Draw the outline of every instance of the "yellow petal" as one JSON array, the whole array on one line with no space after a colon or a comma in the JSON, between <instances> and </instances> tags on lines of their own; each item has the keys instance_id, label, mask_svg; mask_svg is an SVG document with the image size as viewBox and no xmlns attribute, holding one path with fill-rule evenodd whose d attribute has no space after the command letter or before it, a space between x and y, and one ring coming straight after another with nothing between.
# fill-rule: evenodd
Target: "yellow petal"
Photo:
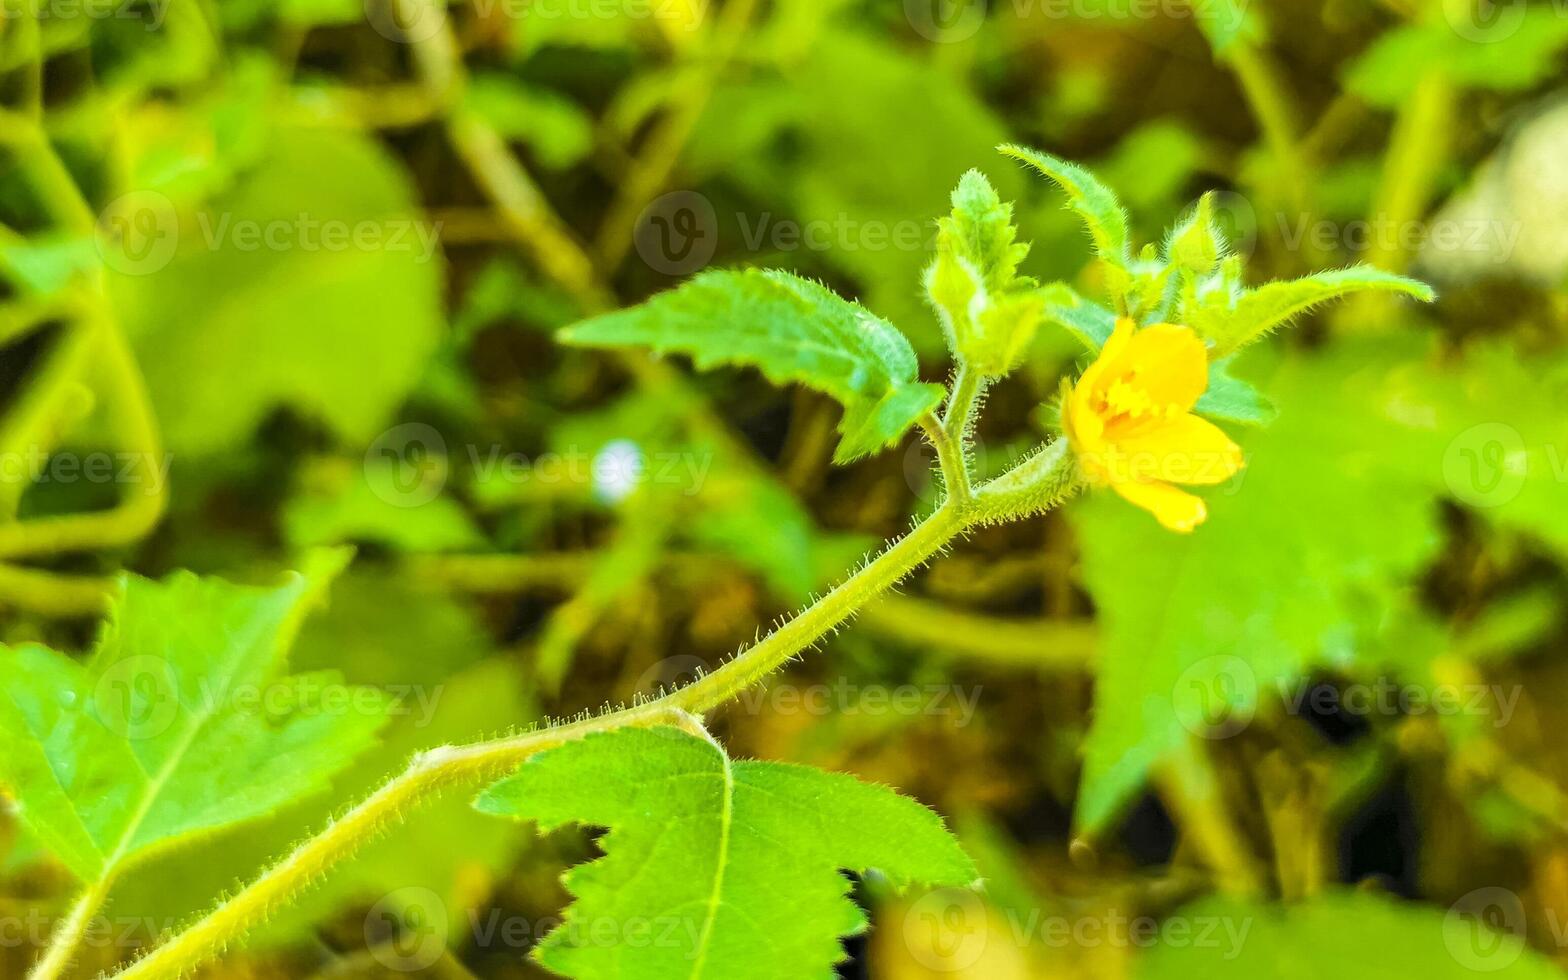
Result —
<instances>
[{"instance_id":1,"label":"yellow petal","mask_svg":"<svg viewBox=\"0 0 1568 980\"><path fill-rule=\"evenodd\" d=\"M1137 481L1157 480L1190 485L1210 485L1225 482L1245 464L1242 451L1218 426L1195 415L1185 414L1147 426L1135 433L1118 439L1116 443L1116 463L1122 477Z\"/></svg>"},{"instance_id":2,"label":"yellow petal","mask_svg":"<svg viewBox=\"0 0 1568 980\"><path fill-rule=\"evenodd\" d=\"M1201 499L1166 483L1154 482L1121 482L1113 484L1114 489L1129 502L1152 513L1161 524L1168 529L1182 533L1188 533L1205 520L1207 515L1206 506Z\"/></svg>"},{"instance_id":3,"label":"yellow petal","mask_svg":"<svg viewBox=\"0 0 1568 980\"><path fill-rule=\"evenodd\" d=\"M1153 405L1174 406L1177 411L1185 412L1191 408L1206 389L1208 382L1207 351L1201 339L1187 327L1163 323L1150 326L1136 332L1117 359L1127 366L1113 373L1130 375L1128 380L1144 389Z\"/></svg>"},{"instance_id":4,"label":"yellow petal","mask_svg":"<svg viewBox=\"0 0 1568 980\"><path fill-rule=\"evenodd\" d=\"M1082 392L1086 400L1099 393L1098 388L1111 377L1108 373L1126 369L1124 354L1137 332L1135 322L1128 318L1119 318L1112 333L1103 346L1096 360L1086 368L1075 387L1075 392Z\"/></svg>"}]
</instances>

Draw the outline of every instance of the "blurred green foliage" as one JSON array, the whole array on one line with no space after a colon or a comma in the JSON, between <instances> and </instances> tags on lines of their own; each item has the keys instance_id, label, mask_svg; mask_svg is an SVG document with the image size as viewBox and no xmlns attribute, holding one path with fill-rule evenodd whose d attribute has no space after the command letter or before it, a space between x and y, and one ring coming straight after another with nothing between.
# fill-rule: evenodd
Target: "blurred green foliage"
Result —
<instances>
[{"instance_id":1,"label":"blurred green foliage","mask_svg":"<svg viewBox=\"0 0 1568 980\"><path fill-rule=\"evenodd\" d=\"M1107 263L1091 261L1061 192L994 151L1011 141L1081 162L1120 198L1129 243L1202 220L1248 262L1237 289L1363 263L1432 281L1431 307L1371 296L1302 316L1303 330L1242 353L1210 378L1213 413L1269 426L1234 428L1248 468L1209 496L1210 521L1189 538L1165 531L1109 493L961 544L778 681L833 710L760 694L712 720L734 755L805 762L888 783L951 815L989 884L985 892L898 899L874 875L854 892L876 928L852 956L864 976L1547 975L1566 962L1568 767L1559 739L1568 585L1568 128L1561 111L1568 15L1558 4L7 1L0 21L0 924L63 917L96 861L78 840L122 825L121 801L100 794L66 807L48 788L50 766L90 773L125 762L126 746L73 741L64 696L93 697L118 635L215 677L228 651L274 649L220 614L323 546L356 545L355 559L300 624L289 668L369 690L391 717L358 716L289 757L292 778L230 787L200 765L176 771L194 803L159 838L203 832L114 884L110 921L152 922L127 942L88 945L74 971L85 977L207 906L402 768L413 753L627 700L711 667L842 575L935 502L929 452L906 437L891 453L833 468L840 410L811 371L798 389L733 367L693 377L681 364L557 345L553 332L682 301L694 276L762 266L818 281L910 336L894 385L917 395L944 379L941 319L921 293L955 183L977 167L1030 244L1018 275L1066 286L1018 370L989 393L975 451L995 473L1047 435L1060 382L1083 363L1108 326L1083 298L1105 294ZM556 878L595 853L587 834L543 835L474 812L457 795L415 814L241 947L217 969L256 976L369 975L424 916L445 922L437 966L455 976L539 976L523 955L570 899ZM1042 924L1115 918L1251 929L1238 946L1049 938ZM1354 706L1367 689L1462 694L1461 708ZM137 604L179 588L223 594L133 621ZM866 692L947 690L918 710L876 710ZM40 943L0 944L0 973L22 976ZM1178 235L1169 248L1204 275L1220 255ZM868 451L908 430L914 408L850 447ZM37 841L16 814L46 805L52 839ZM216 736L196 743L228 765L244 755ZM474 923L523 921L520 941ZM143 575L110 614L119 574Z\"/></svg>"}]
</instances>

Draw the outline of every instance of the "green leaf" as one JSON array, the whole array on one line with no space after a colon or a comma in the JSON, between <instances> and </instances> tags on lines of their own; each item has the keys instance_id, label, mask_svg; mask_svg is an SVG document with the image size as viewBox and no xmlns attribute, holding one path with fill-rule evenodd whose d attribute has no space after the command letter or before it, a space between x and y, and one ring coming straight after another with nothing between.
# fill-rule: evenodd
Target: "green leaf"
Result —
<instances>
[{"instance_id":1,"label":"green leaf","mask_svg":"<svg viewBox=\"0 0 1568 980\"><path fill-rule=\"evenodd\" d=\"M246 439L272 409L287 404L326 423L338 436L358 444L368 443L418 380L442 330L442 262L431 226L416 217L409 180L383 150L364 136L336 129L279 129L260 164L207 210L182 218L145 208L177 248L169 256L152 251L109 275L110 296L133 342L170 451L191 454L214 452Z\"/></svg>"},{"instance_id":2,"label":"green leaf","mask_svg":"<svg viewBox=\"0 0 1568 980\"><path fill-rule=\"evenodd\" d=\"M1461 3L1452 7L1457 19L1453 22L1436 10L1425 22L1388 30L1345 68L1344 87L1373 106L1395 110L1408 99L1427 72L1437 70L1460 88L1505 92L1525 91L1557 72L1560 52L1568 43L1568 20L1550 6L1512 6L1484 18Z\"/></svg>"},{"instance_id":3,"label":"green leaf","mask_svg":"<svg viewBox=\"0 0 1568 980\"><path fill-rule=\"evenodd\" d=\"M1085 168L1039 151L1013 144L1006 144L999 148L1003 154L1030 165L1062 188L1068 196L1068 206L1079 215L1087 227L1097 254L1117 269L1125 270L1130 258L1129 232L1126 215L1113 192Z\"/></svg>"},{"instance_id":4,"label":"green leaf","mask_svg":"<svg viewBox=\"0 0 1568 980\"><path fill-rule=\"evenodd\" d=\"M956 358L987 376L1004 376L1023 359L1042 316L1042 298L1033 279L1019 276L1016 270L1029 251L1029 245L1017 242L1011 204L1004 204L982 173L972 169L962 177L952 196L951 215L939 220L938 256L925 275L926 290L943 323L950 347Z\"/></svg>"},{"instance_id":5,"label":"green leaf","mask_svg":"<svg viewBox=\"0 0 1568 980\"><path fill-rule=\"evenodd\" d=\"M717 90L682 167L741 188L753 199L774 202L804 231L828 240L831 248L784 249L791 267L806 271L829 267L854 282L861 301L904 329L922 355L941 353L942 339L922 294L912 287L930 261L933 226L923 216L944 212L955 179L1008 137L1008 126L985 101L948 71L938 70L934 50L900 43L892 35L841 16L822 26L799 22L826 20L827 5L800 4L788 15L780 4L763 28L791 49L783 71L736 73ZM1025 184L1020 173L1004 167L992 180L1004 199L1017 196ZM746 237L796 227L764 212L753 233L740 228L745 248L756 249ZM923 136L933 131L943 134L938 141Z\"/></svg>"},{"instance_id":6,"label":"green leaf","mask_svg":"<svg viewBox=\"0 0 1568 980\"><path fill-rule=\"evenodd\" d=\"M1524 934L1525 912L1517 896L1499 887L1477 890L1448 910L1359 891L1331 891L1304 902L1280 906L1229 898L1209 898L1176 910L1171 920L1190 927L1182 936L1208 936L1204 941L1174 941L1153 943L1145 954L1134 960L1133 980L1250 980L1260 977L1292 978L1322 975L1329 963L1337 980L1389 980L1396 977L1421 977L1427 980L1467 980L1482 975L1511 980L1550 980L1562 975L1545 957L1529 948Z\"/></svg>"},{"instance_id":7,"label":"green leaf","mask_svg":"<svg viewBox=\"0 0 1568 980\"><path fill-rule=\"evenodd\" d=\"M1259 339L1312 308L1357 292L1370 290L1402 293L1428 303L1436 296L1425 283L1367 266L1353 267L1316 273L1294 280L1267 283L1255 290L1243 292L1231 305L1223 306L1200 303L1182 311L1182 320L1210 342L1222 357Z\"/></svg>"},{"instance_id":8,"label":"green leaf","mask_svg":"<svg viewBox=\"0 0 1568 980\"><path fill-rule=\"evenodd\" d=\"M1212 51L1217 58L1224 60L1229 56L1232 45L1239 39L1255 40L1261 37L1262 30L1255 13L1245 0L1196 0L1191 5L1196 22L1208 41Z\"/></svg>"},{"instance_id":9,"label":"green leaf","mask_svg":"<svg viewBox=\"0 0 1568 980\"><path fill-rule=\"evenodd\" d=\"M893 445L943 398L943 387L917 381L917 360L907 340L890 324L817 283L779 270L710 271L637 307L596 317L562 331L563 342L585 346L647 345L659 352L677 351L691 355L699 370L732 363L756 367L774 384L797 382L835 397L845 408L838 430L842 437L834 460L843 463Z\"/></svg>"},{"instance_id":10,"label":"green leaf","mask_svg":"<svg viewBox=\"0 0 1568 980\"><path fill-rule=\"evenodd\" d=\"M1165 250L1165 259L1187 274L1194 276L1205 276L1214 272L1226 251L1226 245L1213 217L1213 193L1204 193L1192 210L1169 234Z\"/></svg>"},{"instance_id":11,"label":"green leaf","mask_svg":"<svg viewBox=\"0 0 1568 980\"><path fill-rule=\"evenodd\" d=\"M545 832L570 822L609 827L604 858L571 870L565 882L576 898L561 926L545 938L534 954L548 968L576 978L774 978L829 977L844 953L838 937L861 932L868 924L848 895L851 883L838 870L878 870L897 888L913 882L957 886L973 884L976 870L934 812L883 787L803 766L757 761L732 761L717 744L673 728L627 729L596 735L538 755L482 795L476 805L486 813L538 821ZM619 929L615 944L595 941L594 927Z\"/></svg>"},{"instance_id":12,"label":"green leaf","mask_svg":"<svg viewBox=\"0 0 1568 980\"><path fill-rule=\"evenodd\" d=\"M1233 356L1212 361L1209 366L1208 387L1195 405L1195 411L1211 418L1247 425L1267 425L1277 417L1277 411L1271 402L1249 383L1231 375L1229 371L1235 358Z\"/></svg>"},{"instance_id":13,"label":"green leaf","mask_svg":"<svg viewBox=\"0 0 1568 980\"><path fill-rule=\"evenodd\" d=\"M161 582L130 577L87 664L34 644L0 650L0 732L8 748L0 760L0 781L12 790L21 816L42 842L84 880L104 880L155 848L260 816L324 787L331 776L372 745L385 717L388 699L372 689L349 689L348 709L311 694L343 687L332 674L283 677L283 655L310 601L347 559L341 552L316 561L317 570L270 589L247 588L181 573Z\"/></svg>"},{"instance_id":14,"label":"green leaf","mask_svg":"<svg viewBox=\"0 0 1568 980\"><path fill-rule=\"evenodd\" d=\"M1190 535L1172 535L1109 492L1093 493L1069 512L1082 544L1084 579L1100 613L1101 658L1076 820L1087 833L1101 830L1140 787L1152 767L1170 758L1183 743L1208 731L1202 720L1213 716L1245 723L1261 704L1278 703L1279 685L1295 682L1317 664L1353 669L1369 652L1355 636L1375 636L1384 625L1378 612L1395 604L1440 548L1437 466L1445 438L1422 423L1436 411L1429 381L1404 369L1426 357L1423 347L1403 336L1384 343L1344 343L1315 357L1279 362L1266 387L1282 406L1277 422L1242 439L1248 465L1230 485L1208 492L1209 520ZM1229 697L1210 714L1206 698L1216 694Z\"/></svg>"},{"instance_id":15,"label":"green leaf","mask_svg":"<svg viewBox=\"0 0 1568 980\"><path fill-rule=\"evenodd\" d=\"M478 72L463 89L463 108L483 120L504 137L526 143L545 168L563 170L581 161L593 146L593 122L577 104L549 90L526 84L512 75L495 72Z\"/></svg>"},{"instance_id":16,"label":"green leaf","mask_svg":"<svg viewBox=\"0 0 1568 980\"><path fill-rule=\"evenodd\" d=\"M1437 414L1438 429L1452 437L1434 460L1447 495L1495 525L1534 536L1568 559L1568 509L1563 506L1564 490L1568 483L1568 418L1562 408L1568 401L1568 354L1526 354L1507 344L1493 343L1468 351L1458 377L1449 381Z\"/></svg>"},{"instance_id":17,"label":"green leaf","mask_svg":"<svg viewBox=\"0 0 1568 980\"><path fill-rule=\"evenodd\" d=\"M284 506L282 516L285 539L297 549L367 540L415 553L481 548L486 541L460 505L449 496L410 497L396 493L392 470L401 464L392 460L362 460L322 459L303 465L300 491Z\"/></svg>"},{"instance_id":18,"label":"green leaf","mask_svg":"<svg viewBox=\"0 0 1568 980\"><path fill-rule=\"evenodd\" d=\"M238 881L248 880L296 845L303 831L321 828L404 769L414 753L484 739L540 711L522 691L523 679L507 658L492 656L453 673L429 668L422 641L439 624L424 622L435 596L382 591L379 615L366 608L339 616L339 588L334 588L332 608L321 619L343 618L333 633L352 636L351 618L375 636L375 651L338 643L336 661L352 674L357 664L399 702L380 744L334 778L332 790L298 802L266 818L195 839L132 870L114 886L114 913L140 922L183 922L207 910ZM475 812L462 794L447 794L408 813L355 855L338 863L292 904L277 910L266 925L245 939L250 951L317 942L323 924L335 921L345 908L369 908L393 895L436 895L444 899L446 918L425 924L452 937L473 926L473 882L500 880L513 869L526 844L522 830ZM490 642L471 623L458 640L472 639L468 657L492 652ZM300 639L307 640L320 621L314 616Z\"/></svg>"},{"instance_id":19,"label":"green leaf","mask_svg":"<svg viewBox=\"0 0 1568 980\"><path fill-rule=\"evenodd\" d=\"M1069 288L1059 284L1053 284L1047 288L1049 294L1045 306L1045 315L1047 319L1065 328L1081 342L1089 353L1097 354L1114 331L1117 317L1114 312L1092 301L1085 299Z\"/></svg>"}]
</instances>

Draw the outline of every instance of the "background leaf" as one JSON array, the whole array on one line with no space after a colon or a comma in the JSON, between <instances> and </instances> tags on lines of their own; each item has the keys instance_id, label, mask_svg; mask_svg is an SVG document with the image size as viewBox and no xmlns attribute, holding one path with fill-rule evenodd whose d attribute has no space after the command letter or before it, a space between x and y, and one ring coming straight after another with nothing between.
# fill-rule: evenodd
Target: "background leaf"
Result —
<instances>
[{"instance_id":1,"label":"background leaf","mask_svg":"<svg viewBox=\"0 0 1568 980\"><path fill-rule=\"evenodd\" d=\"M272 409L285 404L321 421L350 442L367 443L415 383L441 332L442 263L432 228L415 215L407 180L372 142L352 133L284 128L276 133L264 158L227 194L193 215L152 210L177 249L162 266L153 252L145 264L111 276L111 296L140 357L168 445L175 453L209 453L247 438Z\"/></svg>"}]
</instances>

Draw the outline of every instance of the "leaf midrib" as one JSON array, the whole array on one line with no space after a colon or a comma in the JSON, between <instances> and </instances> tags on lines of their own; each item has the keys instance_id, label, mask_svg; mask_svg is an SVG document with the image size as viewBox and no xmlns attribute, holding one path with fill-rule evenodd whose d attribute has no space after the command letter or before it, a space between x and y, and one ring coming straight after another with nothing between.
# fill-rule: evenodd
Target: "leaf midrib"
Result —
<instances>
[{"instance_id":1,"label":"leaf midrib","mask_svg":"<svg viewBox=\"0 0 1568 980\"><path fill-rule=\"evenodd\" d=\"M723 782L724 788L718 839L718 850L713 885L707 903L707 913L695 953L693 967L689 977L696 980L702 976L716 921L718 908L722 901L723 884L728 871L729 844L733 821L734 789L734 776L732 763L727 752L715 747L722 764Z\"/></svg>"},{"instance_id":2,"label":"leaf midrib","mask_svg":"<svg viewBox=\"0 0 1568 980\"><path fill-rule=\"evenodd\" d=\"M215 717L220 699L205 699L200 710L193 713L191 722L156 774L141 770L148 777L147 790L106 859L100 874L101 880L110 877L116 872L118 865L127 859L130 846L154 804L159 798L188 752L196 737ZM266 627L261 617L252 617L250 627L236 649L242 651L250 649ZM228 663L231 674L237 667L238 656ZM133 751L132 758L137 758Z\"/></svg>"}]
</instances>

